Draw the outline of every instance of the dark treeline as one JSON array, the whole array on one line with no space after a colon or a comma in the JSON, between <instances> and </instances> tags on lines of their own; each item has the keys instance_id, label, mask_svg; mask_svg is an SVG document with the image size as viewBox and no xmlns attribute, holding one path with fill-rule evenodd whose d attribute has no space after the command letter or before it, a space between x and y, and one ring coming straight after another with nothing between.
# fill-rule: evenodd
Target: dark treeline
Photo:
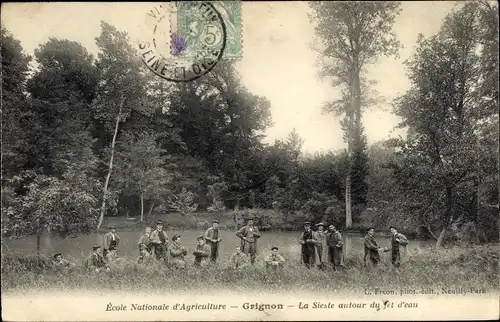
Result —
<instances>
[{"instance_id":1,"label":"dark treeline","mask_svg":"<svg viewBox=\"0 0 500 322\"><path fill-rule=\"evenodd\" d=\"M438 35L418 40L413 55L406 63L411 86L405 94L395 100L394 113L402 119L401 127L407 128L407 137L369 145L362 131L361 116L363 108L375 104L368 96L369 82L358 77L358 110L353 111L348 90L337 113L345 116L342 125L354 157L348 158L347 152L333 152L305 155L301 153L302 140L295 130L273 144L262 143L263 133L272 124L269 100L249 92L231 62L222 62L209 74L193 82L182 84L169 83L149 73L126 35L103 21L100 35L95 39L100 52L95 58L79 42L53 38L38 47L32 56L25 53L20 43L2 25L2 221L4 234L18 236L41 233L46 230L88 232L100 225L100 215L138 217L141 221L155 213L175 211L187 215L195 211L219 212L242 208L253 209L272 214L267 220L273 225L296 230L304 220L335 222L340 228L345 225L345 179L351 174L353 227L374 226L383 230L391 223L403 231L414 232L436 239L438 246L447 240L466 240L470 242L488 242L498 237L498 34L497 9L484 2L466 3L448 15ZM397 8L376 8L333 2L314 8L319 18L336 14L332 7L353 11L353 24L367 19L355 13L392 12L397 16Z\"/></svg>"}]
</instances>

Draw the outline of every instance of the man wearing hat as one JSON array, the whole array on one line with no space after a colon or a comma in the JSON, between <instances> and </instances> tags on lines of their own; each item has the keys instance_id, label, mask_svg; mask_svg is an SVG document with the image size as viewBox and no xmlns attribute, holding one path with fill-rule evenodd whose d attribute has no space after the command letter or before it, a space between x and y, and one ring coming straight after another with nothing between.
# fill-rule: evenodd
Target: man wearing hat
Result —
<instances>
[{"instance_id":1,"label":"man wearing hat","mask_svg":"<svg viewBox=\"0 0 500 322\"><path fill-rule=\"evenodd\" d=\"M172 243L169 248L169 252L170 258L169 262L172 266L172 267L177 269L181 269L185 268L186 264L185 263L185 257L187 254L187 249L183 246L180 243L180 235L175 235L172 239Z\"/></svg>"},{"instance_id":2,"label":"man wearing hat","mask_svg":"<svg viewBox=\"0 0 500 322\"><path fill-rule=\"evenodd\" d=\"M332 269L335 270L340 267L344 265L343 246L343 241L342 237L340 233L332 223L328 228L327 237L328 257L328 261L330 264Z\"/></svg>"},{"instance_id":3,"label":"man wearing hat","mask_svg":"<svg viewBox=\"0 0 500 322\"><path fill-rule=\"evenodd\" d=\"M247 225L242 228L236 232L236 236L241 239L241 249L246 255L250 257L251 264L254 265L257 252L257 239L261 237L259 230L254 226L254 222L253 218L247 218Z\"/></svg>"},{"instance_id":4,"label":"man wearing hat","mask_svg":"<svg viewBox=\"0 0 500 322\"><path fill-rule=\"evenodd\" d=\"M116 249L119 243L120 239L120 238L116 232L116 227L114 226L109 226L109 232L104 235L104 243L103 256L105 259L107 255L107 251Z\"/></svg>"},{"instance_id":5,"label":"man wearing hat","mask_svg":"<svg viewBox=\"0 0 500 322\"><path fill-rule=\"evenodd\" d=\"M95 270L98 273L105 269L105 270L109 271L109 267L107 263L105 261L103 257L100 253L101 247L98 245L94 245L92 254L90 256L88 263L90 268Z\"/></svg>"},{"instance_id":6,"label":"man wearing hat","mask_svg":"<svg viewBox=\"0 0 500 322\"><path fill-rule=\"evenodd\" d=\"M377 267L379 262L380 262L380 258L379 251L383 250L384 249L380 247L376 241L373 236L374 234L374 228L370 227L367 231L367 235L364 238L364 266L367 267L367 259L369 258L371 262L374 267Z\"/></svg>"},{"instance_id":7,"label":"man wearing hat","mask_svg":"<svg viewBox=\"0 0 500 322\"><path fill-rule=\"evenodd\" d=\"M219 243L223 240L220 237L220 232L218 226L219 222L216 220L212 220L212 227L210 227L205 231L204 236L205 239L211 249L210 259L212 263L216 263L218 256Z\"/></svg>"},{"instance_id":8,"label":"man wearing hat","mask_svg":"<svg viewBox=\"0 0 500 322\"><path fill-rule=\"evenodd\" d=\"M161 262L165 262L167 258L167 253L168 237L167 233L163 229L163 223L160 219L156 223L156 229L151 232L150 238L150 242L155 253L156 259Z\"/></svg>"},{"instance_id":9,"label":"man wearing hat","mask_svg":"<svg viewBox=\"0 0 500 322\"><path fill-rule=\"evenodd\" d=\"M315 247L316 247L315 258L315 262L319 269L323 269L326 268L328 247L327 246L327 234L324 230L325 223L321 222L317 224L316 223L317 231L313 232L313 235L316 242Z\"/></svg>"},{"instance_id":10,"label":"man wearing hat","mask_svg":"<svg viewBox=\"0 0 500 322\"><path fill-rule=\"evenodd\" d=\"M315 263L315 249L316 241L314 237L313 231L311 229L311 222L304 222L304 230L301 234L299 238L299 242L301 245L301 261L306 267L310 269Z\"/></svg>"},{"instance_id":11,"label":"man wearing hat","mask_svg":"<svg viewBox=\"0 0 500 322\"><path fill-rule=\"evenodd\" d=\"M397 232L397 230L394 226L390 226L389 230L391 235L391 240L390 247L387 251L391 250L391 258L392 264L394 268L399 268L401 261L400 246L406 247L409 243L408 240L405 235L402 234Z\"/></svg>"},{"instance_id":12,"label":"man wearing hat","mask_svg":"<svg viewBox=\"0 0 500 322\"><path fill-rule=\"evenodd\" d=\"M274 245L271 249L271 253L266 256L265 260L267 269L275 271L279 269L283 269L283 266L285 262L285 260L278 252L278 247Z\"/></svg>"},{"instance_id":13,"label":"man wearing hat","mask_svg":"<svg viewBox=\"0 0 500 322\"><path fill-rule=\"evenodd\" d=\"M194 258L195 256L194 265L198 267L203 267L207 266L208 262L208 259L211 254L211 247L205 243L205 240L203 235L201 235L197 237L197 245L194 251L193 252Z\"/></svg>"}]
</instances>

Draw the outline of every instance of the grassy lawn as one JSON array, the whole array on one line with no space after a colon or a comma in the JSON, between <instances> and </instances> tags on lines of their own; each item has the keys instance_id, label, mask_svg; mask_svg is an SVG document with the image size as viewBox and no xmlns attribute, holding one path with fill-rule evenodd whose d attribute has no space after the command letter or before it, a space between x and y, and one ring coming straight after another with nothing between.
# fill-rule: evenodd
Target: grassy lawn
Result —
<instances>
[{"instance_id":1,"label":"grassy lawn","mask_svg":"<svg viewBox=\"0 0 500 322\"><path fill-rule=\"evenodd\" d=\"M414 252L405 259L399 273L392 272L388 253L384 253L381 268L369 270L363 267L363 249L352 248L346 257L345 268L338 272L326 272L315 269L308 270L300 265L298 254L298 247L283 247L281 253L287 260L285 269L278 274L270 274L263 267L262 259L268 251L261 249L259 261L255 266L243 271L236 272L226 268L224 264L228 250L221 254L221 260L217 265L204 269L192 268L191 258L188 259L188 266L185 270L177 271L166 268L144 268L133 263L132 257L126 256L123 264L108 273L96 274L88 271L78 262L73 269L64 274L60 274L38 269L34 255L23 255L12 253L2 254L2 283L4 291L30 291L38 289L72 289L102 291L111 290L133 290L137 292L148 292L199 289L229 289L233 291L242 291L256 290L264 292L284 291L344 292L378 287L384 289L400 287L431 287L438 290L443 287L483 288L487 290L498 290L498 261L499 245L495 244L468 248L452 248L437 251L429 248Z\"/></svg>"}]
</instances>

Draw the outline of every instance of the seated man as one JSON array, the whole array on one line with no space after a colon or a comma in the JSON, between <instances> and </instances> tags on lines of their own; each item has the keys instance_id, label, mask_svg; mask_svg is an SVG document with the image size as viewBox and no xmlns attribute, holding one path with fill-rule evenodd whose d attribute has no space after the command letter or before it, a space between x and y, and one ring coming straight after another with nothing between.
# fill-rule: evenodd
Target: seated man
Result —
<instances>
[{"instance_id":1,"label":"seated man","mask_svg":"<svg viewBox=\"0 0 500 322\"><path fill-rule=\"evenodd\" d=\"M185 263L185 257L187 254L187 249L183 246L180 243L180 237L179 235L175 235L172 239L172 243L169 248L170 261L169 261L173 268L180 269L181 269L185 268L186 264Z\"/></svg>"},{"instance_id":2,"label":"seated man","mask_svg":"<svg viewBox=\"0 0 500 322\"><path fill-rule=\"evenodd\" d=\"M110 248L107 253L106 256L106 260L108 264L114 266L112 267L116 267L116 266L124 263L125 262L123 258L118 257L116 248Z\"/></svg>"},{"instance_id":3,"label":"seated man","mask_svg":"<svg viewBox=\"0 0 500 322\"><path fill-rule=\"evenodd\" d=\"M64 259L61 253L58 253L54 255L53 266L55 270L59 271L68 269L72 266L71 264L68 260Z\"/></svg>"},{"instance_id":4,"label":"seated man","mask_svg":"<svg viewBox=\"0 0 500 322\"><path fill-rule=\"evenodd\" d=\"M95 245L94 247L93 245L93 251L91 255L90 256L88 263L90 268L94 270L98 273L104 270L108 271L110 270L108 265L100 253L101 248L99 245Z\"/></svg>"},{"instance_id":5,"label":"seated man","mask_svg":"<svg viewBox=\"0 0 500 322\"><path fill-rule=\"evenodd\" d=\"M145 244L141 243L140 245L139 243L139 248L140 254L138 258L137 263L140 264L149 265L152 261L152 257L148 250L147 246Z\"/></svg>"},{"instance_id":6,"label":"seated man","mask_svg":"<svg viewBox=\"0 0 500 322\"><path fill-rule=\"evenodd\" d=\"M283 266L285 261L283 257L278 253L278 247L274 245L271 249L271 253L270 254L266 256L265 260L266 264L266 268L269 270L277 271L279 268L279 270L283 269Z\"/></svg>"},{"instance_id":7,"label":"seated man","mask_svg":"<svg viewBox=\"0 0 500 322\"><path fill-rule=\"evenodd\" d=\"M248 256L241 251L241 247L237 245L236 250L236 252L231 255L229 259L229 267L238 270L247 267L248 263Z\"/></svg>"},{"instance_id":8,"label":"seated man","mask_svg":"<svg viewBox=\"0 0 500 322\"><path fill-rule=\"evenodd\" d=\"M145 247L147 252L151 253L151 237L150 239L151 233L151 226L150 228L149 226L145 228L145 232L140 238L138 243L139 249L139 253L141 254L142 252L140 248L142 243Z\"/></svg>"},{"instance_id":9,"label":"seated man","mask_svg":"<svg viewBox=\"0 0 500 322\"><path fill-rule=\"evenodd\" d=\"M211 256L211 247L205 243L205 240L203 235L197 237L197 244L196 248L193 253L195 257L194 265L199 267L203 267L207 266L209 259L210 254Z\"/></svg>"}]
</instances>

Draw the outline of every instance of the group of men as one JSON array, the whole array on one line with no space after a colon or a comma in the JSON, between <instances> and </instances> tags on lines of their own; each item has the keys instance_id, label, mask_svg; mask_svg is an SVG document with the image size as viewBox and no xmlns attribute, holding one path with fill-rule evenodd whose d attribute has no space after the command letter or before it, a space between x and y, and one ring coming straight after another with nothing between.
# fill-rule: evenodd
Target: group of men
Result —
<instances>
[{"instance_id":1,"label":"group of men","mask_svg":"<svg viewBox=\"0 0 500 322\"><path fill-rule=\"evenodd\" d=\"M333 224L328 225L328 229L325 232L325 224L321 222L315 225L317 228L315 232L311 228L311 222L304 222L304 229L299 238L299 242L301 246L301 263L310 269L315 266L321 269L329 268L336 270L344 265L343 239L340 233ZM170 242L167 233L163 229L163 223L160 219L156 224L156 230L146 227L145 232L139 239L138 246L139 255L137 260L139 264L148 265L154 263L166 264L174 268L181 269L186 267L187 248L181 244L180 235L174 235ZM240 240L240 245L236 246L235 252L230 256L228 266L238 270L255 264L257 251L257 242L261 235L252 218L248 218L246 225L237 231L236 235ZM409 242L403 234L397 232L396 228L391 226L389 230L391 234L391 246L384 248L380 247L374 238L374 228L369 228L364 239L364 247L365 251L364 262L366 267L368 258L374 267L380 263L379 251L392 251L392 263L395 267L399 267L401 261L400 246L406 246ZM212 220L212 226L207 229L203 235L197 236L197 244L192 253L194 257L194 266L204 267L210 263L216 263L219 256L219 247L222 240L217 220ZM109 264L121 260L117 256L117 250L120 240L115 227L111 226L109 232L104 235L104 248L101 256L101 249L100 245L95 245L87 263L89 267L99 272L103 270L110 270ZM264 258L267 269L278 270L284 267L285 259L279 253L278 246L273 246L270 253ZM62 254L55 254L54 259L56 267L67 267L71 264L62 258Z\"/></svg>"}]
</instances>

